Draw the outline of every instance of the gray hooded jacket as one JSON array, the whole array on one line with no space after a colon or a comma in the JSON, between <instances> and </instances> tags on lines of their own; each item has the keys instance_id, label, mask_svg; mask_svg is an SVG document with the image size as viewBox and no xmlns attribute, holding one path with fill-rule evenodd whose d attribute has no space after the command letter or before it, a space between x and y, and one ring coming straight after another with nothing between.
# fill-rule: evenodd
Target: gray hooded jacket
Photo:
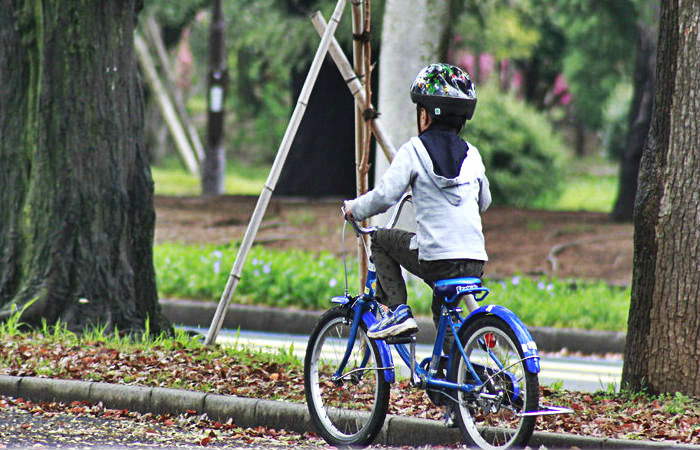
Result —
<instances>
[{"instance_id":1,"label":"gray hooded jacket","mask_svg":"<svg viewBox=\"0 0 700 450\"><path fill-rule=\"evenodd\" d=\"M420 138L414 136L398 150L390 166L374 189L349 202L355 219L361 220L385 211L395 204L404 192L411 187L417 224L416 234L411 243L411 248L419 250L419 260L461 259L487 260L481 222L480 213L487 209L491 201L491 196L483 162L476 147L468 145L467 155L463 160L459 174L456 178L447 178L435 174L432 161Z\"/></svg>"}]
</instances>

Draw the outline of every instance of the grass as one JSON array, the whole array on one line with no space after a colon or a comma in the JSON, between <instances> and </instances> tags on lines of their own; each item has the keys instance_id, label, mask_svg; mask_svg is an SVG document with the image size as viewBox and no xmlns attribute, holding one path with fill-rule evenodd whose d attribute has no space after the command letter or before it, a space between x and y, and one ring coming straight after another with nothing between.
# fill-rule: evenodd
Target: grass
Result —
<instances>
[{"instance_id":1,"label":"grass","mask_svg":"<svg viewBox=\"0 0 700 450\"><path fill-rule=\"evenodd\" d=\"M552 207L553 210L570 211L592 211L609 213L613 208L617 193L618 185L618 181L617 176L607 175L596 176L585 174L569 179L565 188L560 197Z\"/></svg>"},{"instance_id":2,"label":"grass","mask_svg":"<svg viewBox=\"0 0 700 450\"><path fill-rule=\"evenodd\" d=\"M557 198L544 197L537 200L532 206L540 209L566 211L584 211L611 212L616 198L618 186L617 164L598 157L590 157L572 161L568 166L563 190ZM151 167L155 185L155 194L160 195L201 195L201 181L184 170L177 159L169 158L160 165ZM233 160L228 160L226 171L226 194L259 195L269 174L269 167L265 165L250 166Z\"/></svg>"},{"instance_id":3,"label":"grass","mask_svg":"<svg viewBox=\"0 0 700 450\"><path fill-rule=\"evenodd\" d=\"M256 246L251 249L237 290L236 299L238 303L260 304L281 307L291 306L309 309L322 309L328 306L327 300L332 296L342 294L344 284L342 262L329 253L316 254L299 250L283 251ZM238 249L236 245L185 245L174 243L167 243L154 247L154 262L160 296L212 300L217 300L226 283ZM358 285L355 276L350 286Z\"/></svg>"},{"instance_id":4,"label":"grass","mask_svg":"<svg viewBox=\"0 0 700 450\"><path fill-rule=\"evenodd\" d=\"M60 321L52 325L43 320L42 326L36 329L27 328L20 320L21 314L28 305L21 310L15 310L8 320L0 324L0 340L6 341L6 348L13 347L12 340L30 340L33 347L42 348L58 345L68 351L79 348L98 349L110 349L119 353L139 355L144 352L195 352L191 362L201 365L213 364L221 357L233 358L242 365L255 366L262 363L273 364L288 368L301 369L301 361L293 355L294 349L292 344L287 348L282 347L275 352L260 348L255 348L235 342L232 346L221 347L219 346L204 348L201 336L193 335L180 328L174 328L172 334L165 333L153 334L149 332L149 321L146 319L144 332L137 334L123 334L117 329L107 332L105 326L96 325L87 327L78 333L69 330L66 324ZM50 352L39 351L40 357L32 356L32 365L39 374L55 378L66 368L60 364L56 364ZM23 359L29 356L16 353L3 357L0 351L0 366L8 367L19 358ZM87 378L102 379L101 374L86 374ZM128 373L122 380L126 383L130 382ZM158 384L162 384L168 380L159 380Z\"/></svg>"},{"instance_id":5,"label":"grass","mask_svg":"<svg viewBox=\"0 0 700 450\"><path fill-rule=\"evenodd\" d=\"M160 165L151 167L156 195L192 196L201 194L201 180L183 169L179 161L171 158L166 160ZM269 167L246 165L229 159L226 166L226 172L225 189L227 194L258 195L264 186L269 171Z\"/></svg>"},{"instance_id":6,"label":"grass","mask_svg":"<svg viewBox=\"0 0 700 450\"><path fill-rule=\"evenodd\" d=\"M626 330L629 307L630 289L611 286L603 282L558 279L545 277L533 278L517 275L507 279L485 279L485 284L491 292L481 303L482 305L497 304L505 307L516 313L527 326L570 328L593 330L620 331ZM431 291L421 280L411 277L407 283L409 303L415 312L422 315L430 315Z\"/></svg>"},{"instance_id":7,"label":"grass","mask_svg":"<svg viewBox=\"0 0 700 450\"><path fill-rule=\"evenodd\" d=\"M548 278L533 278L515 276L506 280L486 280L492 293L483 303L496 303L512 310L528 325L623 331L626 327L630 294L629 290L609 286L602 282L586 282ZM298 250L285 251L255 246L251 250L236 292L236 302L277 307L291 307L320 310L328 308L330 298L344 293L344 278L342 261L327 252L319 255ZM225 285L237 251L236 245L188 245L169 243L154 247L154 260L160 297L192 298L214 301L218 300ZM417 314L430 315L431 292L428 286L417 278L409 278L407 285L410 304ZM349 282L353 294L357 285L357 274L352 272ZM355 264L349 261L348 268L354 268Z\"/></svg>"},{"instance_id":8,"label":"grass","mask_svg":"<svg viewBox=\"0 0 700 450\"><path fill-rule=\"evenodd\" d=\"M583 211L608 212L612 211L618 190L619 178L617 163L612 162L598 157L589 157L571 161L566 170L564 186L559 196L555 198L545 197L537 200L533 206L541 209L563 211Z\"/></svg>"}]
</instances>

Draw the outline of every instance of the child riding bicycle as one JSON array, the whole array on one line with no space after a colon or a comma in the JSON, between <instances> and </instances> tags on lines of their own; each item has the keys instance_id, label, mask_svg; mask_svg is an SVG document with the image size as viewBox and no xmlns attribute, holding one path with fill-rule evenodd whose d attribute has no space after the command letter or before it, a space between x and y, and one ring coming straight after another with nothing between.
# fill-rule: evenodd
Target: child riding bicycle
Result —
<instances>
[{"instance_id":1,"label":"child riding bicycle","mask_svg":"<svg viewBox=\"0 0 700 450\"><path fill-rule=\"evenodd\" d=\"M402 194L411 188L417 224L416 233L395 229L379 229L372 234L371 245L372 259L377 271L377 298L391 308L387 316L367 331L369 338L382 339L393 336L413 334L419 330L407 302L406 286L401 271L402 266L431 285L437 280L461 277L481 277L487 257L480 215L488 208L491 198L484 165L477 148L461 139L458 133L473 115L477 100L474 86L468 74L460 68L437 62L424 68L418 74L410 89L411 100L417 105L418 135L401 146L388 169L374 189L355 199L345 202L346 219L361 220L385 211L398 201ZM434 297L431 308L436 326L439 319L442 299ZM448 352L454 338L446 335L444 351Z\"/></svg>"}]
</instances>

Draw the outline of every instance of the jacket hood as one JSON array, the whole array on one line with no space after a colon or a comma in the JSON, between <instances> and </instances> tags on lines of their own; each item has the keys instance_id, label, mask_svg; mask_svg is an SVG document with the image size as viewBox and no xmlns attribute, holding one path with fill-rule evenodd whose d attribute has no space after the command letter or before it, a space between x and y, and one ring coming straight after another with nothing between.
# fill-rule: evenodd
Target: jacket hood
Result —
<instances>
[{"instance_id":1,"label":"jacket hood","mask_svg":"<svg viewBox=\"0 0 700 450\"><path fill-rule=\"evenodd\" d=\"M460 204L461 198L458 187L461 182L460 173L469 148L467 143L458 136L455 132L437 129L428 129L417 138L421 145L414 143L418 157L425 171L439 189L446 197L450 203L456 206ZM421 151L421 147L426 151Z\"/></svg>"},{"instance_id":2,"label":"jacket hood","mask_svg":"<svg viewBox=\"0 0 700 450\"><path fill-rule=\"evenodd\" d=\"M432 163L434 174L449 179L458 178L462 164L467 154L468 148L468 144L460 138L458 134L453 131L431 128L418 135L428 153Z\"/></svg>"}]
</instances>

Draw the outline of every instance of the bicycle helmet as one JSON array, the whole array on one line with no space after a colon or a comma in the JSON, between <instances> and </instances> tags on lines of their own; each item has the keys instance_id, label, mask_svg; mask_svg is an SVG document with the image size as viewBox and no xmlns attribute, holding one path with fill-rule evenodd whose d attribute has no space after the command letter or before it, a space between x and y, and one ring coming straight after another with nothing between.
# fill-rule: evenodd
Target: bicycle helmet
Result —
<instances>
[{"instance_id":1,"label":"bicycle helmet","mask_svg":"<svg viewBox=\"0 0 700 450\"><path fill-rule=\"evenodd\" d=\"M447 115L466 116L467 121L472 118L477 100L475 88L467 72L458 67L443 63L434 63L422 69L415 78L410 90L411 100L426 109L429 115L434 118L439 118Z\"/></svg>"}]
</instances>

